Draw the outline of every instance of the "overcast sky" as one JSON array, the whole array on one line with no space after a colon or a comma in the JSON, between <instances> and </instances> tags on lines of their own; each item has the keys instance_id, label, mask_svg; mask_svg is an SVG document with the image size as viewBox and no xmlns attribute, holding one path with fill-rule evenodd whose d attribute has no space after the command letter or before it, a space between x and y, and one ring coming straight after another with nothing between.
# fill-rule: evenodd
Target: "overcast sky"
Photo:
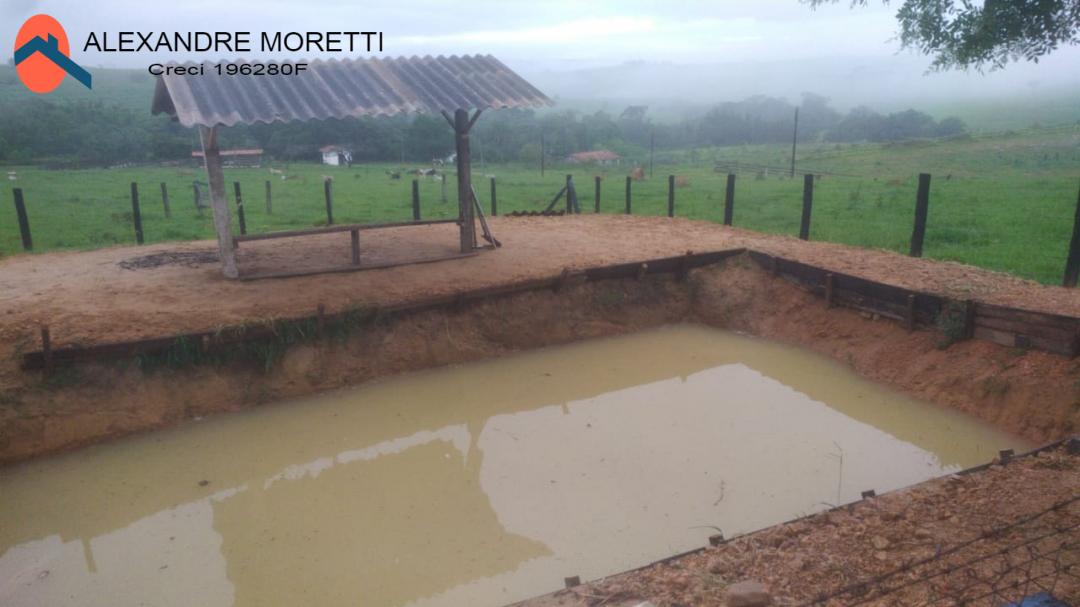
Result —
<instances>
[{"instance_id":1,"label":"overcast sky","mask_svg":"<svg viewBox=\"0 0 1080 607\"><path fill-rule=\"evenodd\" d=\"M872 1L869 7L850 8L848 0L814 10L797 0L691 1L472 0L449 3L432 0L399 0L372 2L348 0L207 0L160 2L137 0L0 0L1 43L12 49L17 25L34 13L50 13L64 25L72 41L73 59L86 65L140 67L154 61L212 58L207 56L158 56L81 52L88 32L217 30L262 32L375 30L384 32L385 55L492 53L526 76L614 65L634 61L685 64L812 61L830 59L848 69L883 71L902 69L908 78L921 78L929 60L900 50L896 39L895 7ZM1020 64L986 78L961 74L931 77L927 82L951 83L957 88L1077 81L1080 48L1070 46L1037 65ZM303 59L293 55L278 58Z\"/></svg>"}]
</instances>

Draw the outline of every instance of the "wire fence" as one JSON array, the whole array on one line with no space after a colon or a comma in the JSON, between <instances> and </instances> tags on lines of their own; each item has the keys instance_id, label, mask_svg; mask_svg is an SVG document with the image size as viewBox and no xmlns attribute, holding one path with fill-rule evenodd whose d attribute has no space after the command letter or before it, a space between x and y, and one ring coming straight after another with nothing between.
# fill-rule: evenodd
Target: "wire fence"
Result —
<instances>
[{"instance_id":1,"label":"wire fence","mask_svg":"<svg viewBox=\"0 0 1080 607\"><path fill-rule=\"evenodd\" d=\"M900 607L931 606L935 607L984 606L998 607L1039 604L1024 600L1034 597L1048 602L1040 603L1049 607L1061 604L1050 602L1050 596L1071 605L1080 599L1080 494L1003 526L987 530L973 539L945 548L939 547L932 556L907 563L891 571L818 596L801 607L884 605Z\"/></svg>"}]
</instances>

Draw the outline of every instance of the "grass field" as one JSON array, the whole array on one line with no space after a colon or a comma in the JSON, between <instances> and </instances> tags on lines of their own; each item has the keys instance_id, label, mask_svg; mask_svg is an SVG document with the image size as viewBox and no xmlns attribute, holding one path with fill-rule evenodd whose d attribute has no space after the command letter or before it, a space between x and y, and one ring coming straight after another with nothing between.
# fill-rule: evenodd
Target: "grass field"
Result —
<instances>
[{"instance_id":1,"label":"grass field","mask_svg":"<svg viewBox=\"0 0 1080 607\"><path fill-rule=\"evenodd\" d=\"M811 238L905 252L910 236L918 172L933 173L925 255L1008 272L1047 283L1060 282L1080 184L1080 126L964 140L885 145L803 145L799 152L799 167L824 173L816 185ZM18 175L7 185L24 189L36 252L63 249L88 249L134 242L129 183L139 183L144 230L147 243L214 237L210 212L197 213L193 204L192 180L206 181L200 168L139 168L53 172L26 167L5 167ZM386 173L398 165L366 165L341 168L309 164L277 165L289 178L270 174L267 168L227 170L230 204L233 180L242 184L249 233L326 224L321 176L333 176L335 223L405 220L411 218L410 175L394 181ZM726 175L712 170L717 161L785 167L790 161L788 146L740 147L658 153L654 178L633 184L634 214L665 215L668 174L687 176L689 184L677 189L676 215L720 222ZM562 185L567 172L574 173L583 211L593 211L593 174L603 176L601 212L622 213L624 208L624 178L629 167L550 167L544 177L532 166L490 165L473 167L479 199L489 206L489 176L497 177L499 212L542 209ZM802 179L789 179L782 171L740 167L736 188L735 225L765 232L796 235L800 218ZM447 185L448 202L441 202L439 181L419 178L423 218L448 218L455 214L455 186L452 173ZM0 255L22 252L10 187L0 193ZM168 184L173 218L163 216L159 183ZM270 179L273 191L273 215L265 211L264 183Z\"/></svg>"}]
</instances>

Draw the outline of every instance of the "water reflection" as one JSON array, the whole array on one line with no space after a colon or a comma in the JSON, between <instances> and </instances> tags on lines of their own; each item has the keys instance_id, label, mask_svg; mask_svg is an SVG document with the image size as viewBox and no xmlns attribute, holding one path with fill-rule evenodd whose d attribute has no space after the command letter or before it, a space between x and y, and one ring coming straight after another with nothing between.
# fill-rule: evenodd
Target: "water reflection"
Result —
<instances>
[{"instance_id":1,"label":"water reflection","mask_svg":"<svg viewBox=\"0 0 1080 607\"><path fill-rule=\"evenodd\" d=\"M886 490L989 459L999 448L1028 446L969 418L884 391L824 359L797 350L701 327L677 326L630 336L532 352L496 361L418 374L306 400L262 408L0 471L0 603L7 605L297 605L498 605L552 589L567 575L599 576L699 545L716 525L730 536L857 496L862 489Z\"/></svg>"}]
</instances>

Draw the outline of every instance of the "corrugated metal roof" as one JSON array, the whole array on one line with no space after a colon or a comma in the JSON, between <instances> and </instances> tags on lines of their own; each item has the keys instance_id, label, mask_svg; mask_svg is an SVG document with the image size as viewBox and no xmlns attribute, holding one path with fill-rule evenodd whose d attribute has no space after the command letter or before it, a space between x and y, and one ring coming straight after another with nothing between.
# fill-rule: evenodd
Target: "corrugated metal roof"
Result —
<instances>
[{"instance_id":1,"label":"corrugated metal roof","mask_svg":"<svg viewBox=\"0 0 1080 607\"><path fill-rule=\"evenodd\" d=\"M389 115L406 112L452 112L457 109L532 107L552 104L550 99L491 55L467 56L316 60L308 63L305 71L295 75L258 76L220 75L206 62L205 75L164 75L158 77L152 107L152 114L166 113L175 117L186 126L204 126L299 121L372 115Z\"/></svg>"}]
</instances>

